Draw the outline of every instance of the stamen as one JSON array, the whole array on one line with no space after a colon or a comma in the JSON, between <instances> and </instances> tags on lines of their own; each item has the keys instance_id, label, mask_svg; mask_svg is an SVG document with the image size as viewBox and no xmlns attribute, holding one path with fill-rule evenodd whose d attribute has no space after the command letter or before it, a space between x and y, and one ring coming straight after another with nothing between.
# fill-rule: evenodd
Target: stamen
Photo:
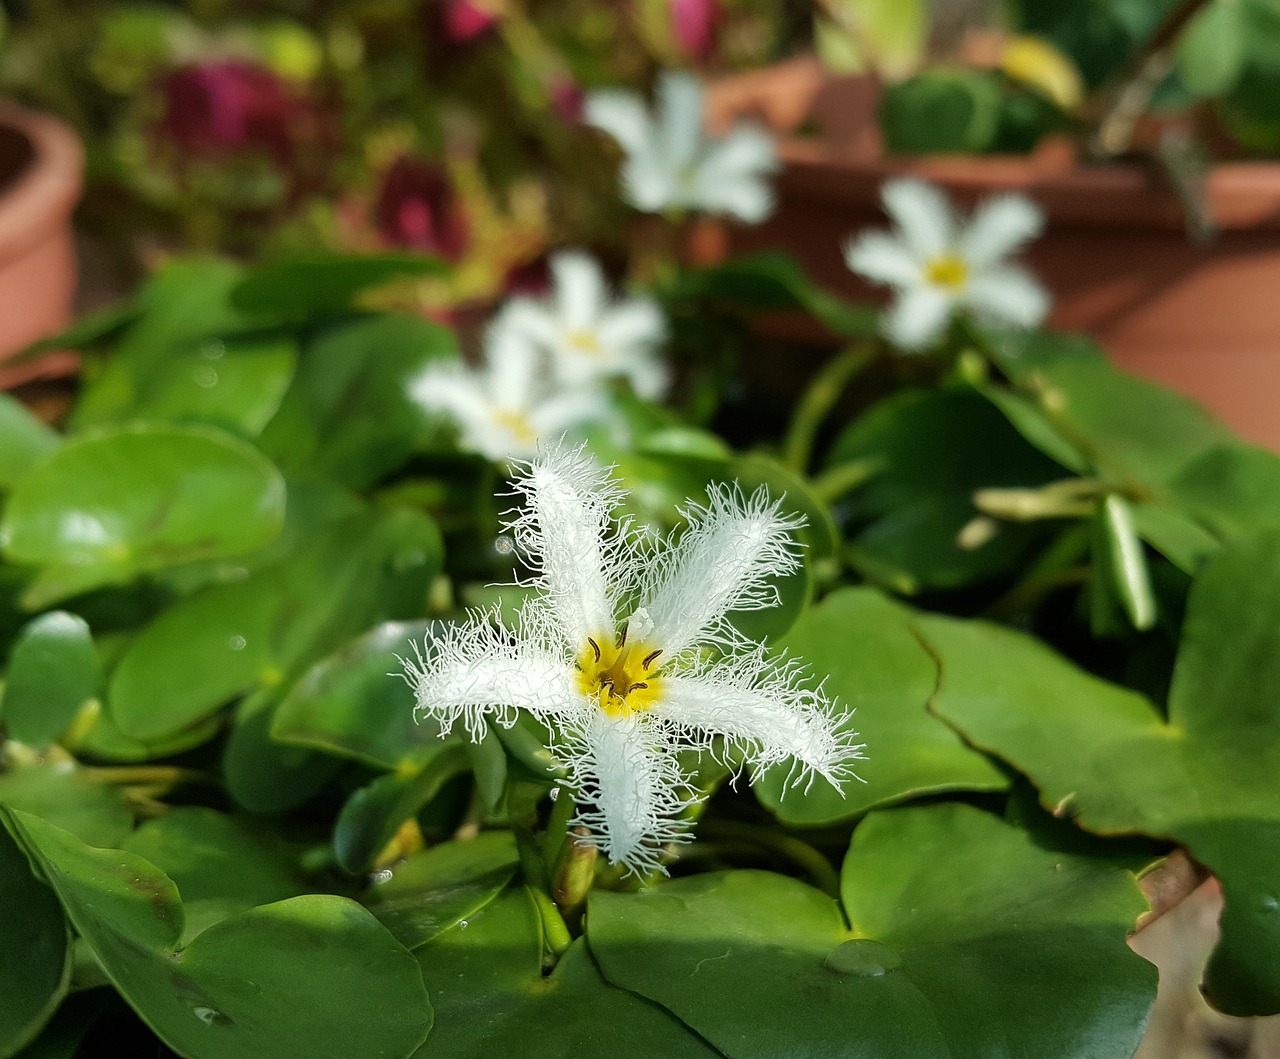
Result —
<instances>
[{"instance_id":1,"label":"stamen","mask_svg":"<svg viewBox=\"0 0 1280 1059\"><path fill-rule=\"evenodd\" d=\"M654 661L663 653L663 649L657 649L644 658L642 662L642 668L648 669Z\"/></svg>"},{"instance_id":2,"label":"stamen","mask_svg":"<svg viewBox=\"0 0 1280 1059\"><path fill-rule=\"evenodd\" d=\"M624 646L626 642L628 633L628 626L624 625L617 643L617 647L620 651Z\"/></svg>"},{"instance_id":3,"label":"stamen","mask_svg":"<svg viewBox=\"0 0 1280 1059\"><path fill-rule=\"evenodd\" d=\"M631 685L629 691L648 688L649 685L645 682L636 682Z\"/></svg>"},{"instance_id":4,"label":"stamen","mask_svg":"<svg viewBox=\"0 0 1280 1059\"><path fill-rule=\"evenodd\" d=\"M601 651L599 646L593 638L589 637L587 641L593 650L595 658L595 662L599 664L601 657Z\"/></svg>"}]
</instances>

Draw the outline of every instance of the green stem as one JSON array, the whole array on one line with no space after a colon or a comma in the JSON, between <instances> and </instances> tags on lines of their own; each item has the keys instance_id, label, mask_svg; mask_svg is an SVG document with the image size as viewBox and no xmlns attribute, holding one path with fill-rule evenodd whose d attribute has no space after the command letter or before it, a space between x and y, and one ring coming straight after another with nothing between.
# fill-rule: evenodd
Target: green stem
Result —
<instances>
[{"instance_id":1,"label":"green stem","mask_svg":"<svg viewBox=\"0 0 1280 1059\"><path fill-rule=\"evenodd\" d=\"M749 823L723 820L708 820L701 825L701 830L711 839L720 838L732 841L748 842L778 854L803 869L818 888L838 899L840 891L839 875L826 857L813 847L794 836Z\"/></svg>"},{"instance_id":2,"label":"green stem","mask_svg":"<svg viewBox=\"0 0 1280 1059\"><path fill-rule=\"evenodd\" d=\"M533 900L541 921L544 946L549 958L545 962L553 966L558 959L572 944L573 938L558 909L548 894L534 887L526 887L527 891Z\"/></svg>"},{"instance_id":3,"label":"green stem","mask_svg":"<svg viewBox=\"0 0 1280 1059\"><path fill-rule=\"evenodd\" d=\"M547 893L549 889L549 873L535 831L537 820L537 804L543 790L543 785L512 780L507 787L507 807L508 821L514 836L524 879L530 889Z\"/></svg>"},{"instance_id":4,"label":"green stem","mask_svg":"<svg viewBox=\"0 0 1280 1059\"><path fill-rule=\"evenodd\" d=\"M848 385L876 357L877 346L869 344L857 344L847 347L829 361L812 380L799 400L782 447L782 462L797 473L805 474L812 457L812 452L820 426Z\"/></svg>"},{"instance_id":5,"label":"green stem","mask_svg":"<svg viewBox=\"0 0 1280 1059\"><path fill-rule=\"evenodd\" d=\"M545 863L550 864L556 863L569 830L569 824L576 808L575 800L565 787L552 789L559 792L555 798L542 841L542 853Z\"/></svg>"},{"instance_id":6,"label":"green stem","mask_svg":"<svg viewBox=\"0 0 1280 1059\"><path fill-rule=\"evenodd\" d=\"M855 489L879 472L885 466L882 459L869 457L840 464L814 477L810 482L813 493L826 504L830 505Z\"/></svg>"}]
</instances>

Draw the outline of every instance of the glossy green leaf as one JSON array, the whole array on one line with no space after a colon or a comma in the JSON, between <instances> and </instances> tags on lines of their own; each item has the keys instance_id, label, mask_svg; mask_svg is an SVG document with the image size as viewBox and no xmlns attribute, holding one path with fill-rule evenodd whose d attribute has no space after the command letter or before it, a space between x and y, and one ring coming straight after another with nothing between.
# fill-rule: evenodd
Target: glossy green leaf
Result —
<instances>
[{"instance_id":1,"label":"glossy green leaf","mask_svg":"<svg viewBox=\"0 0 1280 1059\"><path fill-rule=\"evenodd\" d=\"M848 338L870 338L876 334L878 324L875 312L867 307L848 303L813 283L793 258L775 251L767 251L731 259L709 268L683 271L677 296L682 298L703 299L754 312L793 309L805 311L815 317L837 335Z\"/></svg>"},{"instance_id":2,"label":"glossy green leaf","mask_svg":"<svg viewBox=\"0 0 1280 1059\"><path fill-rule=\"evenodd\" d=\"M248 1059L268 1053L279 1059L348 1059L355 1055L406 1055L423 1041L432 1021L431 1008L415 961L366 910L348 899L327 895L302 896L253 909L218 922L181 948L185 911L174 883L141 856L120 850L94 849L36 817L11 812L17 834L51 882L70 920L90 945L118 990L171 1048L194 1059Z\"/></svg>"},{"instance_id":3,"label":"glossy green leaf","mask_svg":"<svg viewBox=\"0 0 1280 1059\"><path fill-rule=\"evenodd\" d=\"M927 708L937 682L937 666L910 629L912 612L868 588L852 588L834 592L805 614L778 647L809 666L815 680L826 678L825 689L843 707L856 709L852 722L867 745L867 760L856 767L864 782L848 781L840 792L819 777L810 788L787 789L788 764L773 767L754 786L758 798L783 822L796 825L822 825L859 816L870 809L923 795L955 790L1003 790L1009 785L1005 774L988 758L970 748L946 725L931 715Z\"/></svg>"},{"instance_id":4,"label":"glossy green leaf","mask_svg":"<svg viewBox=\"0 0 1280 1059\"><path fill-rule=\"evenodd\" d=\"M412 397L412 383L431 360L456 355L456 341L451 331L416 316L385 314L358 318L326 328L307 344L292 386L277 415L261 436L264 450L286 470L324 476L354 488L366 488L400 466L427 434L430 416Z\"/></svg>"},{"instance_id":5,"label":"glossy green leaf","mask_svg":"<svg viewBox=\"0 0 1280 1059\"><path fill-rule=\"evenodd\" d=\"M354 635L395 611L421 612L428 585L441 566L442 544L434 522L415 512L400 510L382 514L370 512L333 523L283 561L239 581L207 588L162 613L132 644L116 668L108 688L112 715L124 732L142 740L164 736L197 723L236 696L255 689L275 689Z\"/></svg>"},{"instance_id":6,"label":"glossy green leaf","mask_svg":"<svg viewBox=\"0 0 1280 1059\"><path fill-rule=\"evenodd\" d=\"M180 943L184 945L208 927L234 914L297 896L305 891L292 858L280 842L230 816L205 807L177 807L161 817L146 822L124 840L120 847L141 857L170 878L182 896L185 923Z\"/></svg>"},{"instance_id":7,"label":"glossy green leaf","mask_svg":"<svg viewBox=\"0 0 1280 1059\"><path fill-rule=\"evenodd\" d=\"M270 735L279 742L320 749L392 771L433 755L439 742L439 728L431 723L414 721L414 696L407 682L396 675L400 667L397 656L411 657L415 643L420 644L431 628L430 621L387 622L358 637L310 668L288 693L276 712Z\"/></svg>"},{"instance_id":8,"label":"glossy green leaf","mask_svg":"<svg viewBox=\"0 0 1280 1059\"><path fill-rule=\"evenodd\" d=\"M887 151L894 154L981 153L992 147L998 132L1002 97L1000 80L994 72L956 68L925 71L903 81L886 86L879 108L879 120Z\"/></svg>"},{"instance_id":9,"label":"glossy green leaf","mask_svg":"<svg viewBox=\"0 0 1280 1059\"><path fill-rule=\"evenodd\" d=\"M0 489L9 488L56 449L61 441L57 433L40 421L19 402L7 394L0 393Z\"/></svg>"},{"instance_id":10,"label":"glossy green leaf","mask_svg":"<svg viewBox=\"0 0 1280 1059\"><path fill-rule=\"evenodd\" d=\"M403 823L416 815L421 808L435 796L450 779L468 770L470 760L465 748L458 739L441 744L438 750L419 771L412 773L393 772L379 777L352 794L339 814L334 831L334 848L339 866L353 874L360 874L372 867L379 854L392 840Z\"/></svg>"},{"instance_id":11,"label":"glossy green leaf","mask_svg":"<svg viewBox=\"0 0 1280 1059\"><path fill-rule=\"evenodd\" d=\"M417 949L462 920L469 918L495 898L512 880L518 861L514 839L510 831L482 832L473 839L452 841L414 853L385 873L379 873L364 898L366 905L397 939L409 949Z\"/></svg>"},{"instance_id":12,"label":"glossy green leaf","mask_svg":"<svg viewBox=\"0 0 1280 1059\"><path fill-rule=\"evenodd\" d=\"M363 291L400 278L442 274L446 266L438 259L421 255L387 254L372 256L337 256L297 258L260 266L246 274L231 293L231 304L243 311L284 318L334 314L348 307L354 297Z\"/></svg>"},{"instance_id":13,"label":"glossy green leaf","mask_svg":"<svg viewBox=\"0 0 1280 1059\"><path fill-rule=\"evenodd\" d=\"M485 1059L497 1056L520 1056L524 1059L560 1059L567 1056L606 1057L632 1047L652 1056L707 1059L717 1054L668 1014L625 991L605 983L582 940L569 947L550 976L542 975L538 916L524 888L514 888L416 951L436 1012L436 1024L426 1045L417 1054L416 1059Z\"/></svg>"},{"instance_id":14,"label":"glossy green leaf","mask_svg":"<svg viewBox=\"0 0 1280 1059\"><path fill-rule=\"evenodd\" d=\"M1193 401L1157 385L1126 374L1097 359L1060 357L1028 373L1025 380L1057 431L1084 453L1095 473L1118 484L1145 490L1162 489L1186 466L1212 448L1232 442L1230 432ZM1038 439L1027 432L1027 439L1036 445Z\"/></svg>"},{"instance_id":15,"label":"glossy green leaf","mask_svg":"<svg viewBox=\"0 0 1280 1059\"><path fill-rule=\"evenodd\" d=\"M172 356L136 384L133 402L110 419L101 414L92 421L95 426L137 419L155 422L208 424L251 439L257 436L274 415L292 379L296 358L296 342L288 336L248 336L206 339L195 349ZM89 425L81 416L81 426Z\"/></svg>"},{"instance_id":16,"label":"glossy green leaf","mask_svg":"<svg viewBox=\"0 0 1280 1059\"><path fill-rule=\"evenodd\" d=\"M1274 709L1275 688L1280 685L1280 541L1271 538L1225 549L1207 563L1192 590L1169 701L1168 720L1144 697L1083 672L1034 639L997 626L933 617L916 623L941 662L942 677L934 708L972 742L1006 759L1033 779L1045 805L1102 834L1142 833L1181 841L1218 874L1232 903L1224 937L1210 967L1230 969L1207 983L1213 1003L1231 1013L1256 1014L1280 1012L1280 975L1270 954L1280 949L1280 910L1268 888L1280 868L1280 808L1270 779L1280 767L1280 717Z\"/></svg>"},{"instance_id":17,"label":"glossy green leaf","mask_svg":"<svg viewBox=\"0 0 1280 1059\"><path fill-rule=\"evenodd\" d=\"M260 547L279 532L284 512L284 483L275 468L250 446L212 428L136 425L71 439L17 485L10 497L0 535L10 561L40 567L40 573L23 598L31 609L103 585L123 583L140 574L185 562L235 555Z\"/></svg>"},{"instance_id":18,"label":"glossy green leaf","mask_svg":"<svg viewBox=\"0 0 1280 1059\"><path fill-rule=\"evenodd\" d=\"M1211 449L1185 465L1169 486L1174 502L1219 537L1227 539L1273 529L1280 529L1280 455L1239 442Z\"/></svg>"},{"instance_id":19,"label":"glossy green leaf","mask_svg":"<svg viewBox=\"0 0 1280 1059\"><path fill-rule=\"evenodd\" d=\"M1032 525L1003 525L992 538L976 547L961 546L960 531L980 513L973 503L974 491L985 488L1032 487L1062 477L1062 470L1022 440L993 407L979 395L966 390L918 391L904 391L883 401L850 425L835 442L828 461L833 468L856 462L868 465L868 480L841 502L842 514L855 525L847 557L872 578L906 590L955 587L1005 572L1021 560L1042 530Z\"/></svg>"},{"instance_id":20,"label":"glossy green leaf","mask_svg":"<svg viewBox=\"0 0 1280 1059\"><path fill-rule=\"evenodd\" d=\"M1177 43L1176 53L1177 69L1183 83L1190 92L1199 97L1212 97L1224 94L1234 86L1245 64L1247 51L1247 18L1244 3L1217 2L1206 5L1184 30Z\"/></svg>"},{"instance_id":21,"label":"glossy green leaf","mask_svg":"<svg viewBox=\"0 0 1280 1059\"><path fill-rule=\"evenodd\" d=\"M972 807L945 805L873 813L856 829L843 872L842 905L794 879L753 870L695 875L631 894L596 891L589 898L587 937L607 980L662 1004L732 1059L910 1056L921 1059L982 1059L994 1055L1131 1057L1155 995L1156 970L1127 949L1124 937L1146 904L1129 874L1035 846L1027 835Z\"/></svg>"},{"instance_id":22,"label":"glossy green leaf","mask_svg":"<svg viewBox=\"0 0 1280 1059\"><path fill-rule=\"evenodd\" d=\"M64 997L71 972L71 935L55 894L33 875L26 856L4 829L0 827L0 931L5 943L0 948L0 1055L12 1056L38 1035Z\"/></svg>"},{"instance_id":23,"label":"glossy green leaf","mask_svg":"<svg viewBox=\"0 0 1280 1059\"><path fill-rule=\"evenodd\" d=\"M105 846L115 845L131 830L133 821L121 789L98 782L55 749L48 761L38 760L31 763L6 762L7 767L0 774L0 807L19 810L42 817L91 844Z\"/></svg>"},{"instance_id":24,"label":"glossy green leaf","mask_svg":"<svg viewBox=\"0 0 1280 1059\"><path fill-rule=\"evenodd\" d=\"M247 696L236 710L233 725L223 753L222 768L223 780L228 792L238 806L254 813L282 813L302 805L320 792L340 770L343 763L340 759L299 747L278 743L270 736L271 722L281 697L278 689L268 688Z\"/></svg>"},{"instance_id":25,"label":"glossy green leaf","mask_svg":"<svg viewBox=\"0 0 1280 1059\"><path fill-rule=\"evenodd\" d=\"M59 739L83 704L98 693L100 668L89 627L81 617L62 611L53 611L40 616L24 626L12 649L5 677L2 705L4 722L10 737L32 746L43 747Z\"/></svg>"},{"instance_id":26,"label":"glossy green leaf","mask_svg":"<svg viewBox=\"0 0 1280 1059\"><path fill-rule=\"evenodd\" d=\"M85 705L61 740L61 746L78 757L114 763L133 763L180 754L213 739L222 729L221 719L216 716L165 737L145 741L123 734L99 699L94 699Z\"/></svg>"}]
</instances>

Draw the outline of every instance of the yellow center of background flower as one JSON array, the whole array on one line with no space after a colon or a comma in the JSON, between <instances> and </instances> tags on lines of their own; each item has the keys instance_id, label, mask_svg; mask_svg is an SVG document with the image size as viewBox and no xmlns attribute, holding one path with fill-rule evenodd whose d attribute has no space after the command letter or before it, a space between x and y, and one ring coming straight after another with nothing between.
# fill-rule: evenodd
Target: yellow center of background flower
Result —
<instances>
[{"instance_id":1,"label":"yellow center of background flower","mask_svg":"<svg viewBox=\"0 0 1280 1059\"><path fill-rule=\"evenodd\" d=\"M944 254L928 262L925 268L925 280L932 285L942 287L953 292L962 289L968 281L969 275L968 267L964 260L955 254Z\"/></svg>"},{"instance_id":2,"label":"yellow center of background flower","mask_svg":"<svg viewBox=\"0 0 1280 1059\"><path fill-rule=\"evenodd\" d=\"M599 357L604 350L597 336L593 332L582 330L571 330L565 336L566 343L579 352L594 357Z\"/></svg>"},{"instance_id":3,"label":"yellow center of background flower","mask_svg":"<svg viewBox=\"0 0 1280 1059\"><path fill-rule=\"evenodd\" d=\"M493 418L496 424L511 433L521 444L531 444L537 440L537 434L527 416L517 412L502 410L498 410L493 413Z\"/></svg>"},{"instance_id":4,"label":"yellow center of background flower","mask_svg":"<svg viewBox=\"0 0 1280 1059\"><path fill-rule=\"evenodd\" d=\"M612 716L619 717L649 709L658 701L661 681L656 675L662 650L642 641L627 643L625 633L618 644L608 637L590 637L578 655L577 663L579 691L587 697L596 699L603 711Z\"/></svg>"}]
</instances>

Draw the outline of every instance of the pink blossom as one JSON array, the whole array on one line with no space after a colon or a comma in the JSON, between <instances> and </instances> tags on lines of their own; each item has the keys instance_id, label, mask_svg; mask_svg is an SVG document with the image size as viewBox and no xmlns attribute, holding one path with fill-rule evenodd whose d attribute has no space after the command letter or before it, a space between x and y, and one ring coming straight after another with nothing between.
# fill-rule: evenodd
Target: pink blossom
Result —
<instances>
[{"instance_id":1,"label":"pink blossom","mask_svg":"<svg viewBox=\"0 0 1280 1059\"><path fill-rule=\"evenodd\" d=\"M469 240L469 230L457 196L446 175L438 168L418 159L402 156L393 163L384 176L375 206L375 220L379 233L388 244L438 255L449 260L455 260L464 254Z\"/></svg>"},{"instance_id":2,"label":"pink blossom","mask_svg":"<svg viewBox=\"0 0 1280 1059\"><path fill-rule=\"evenodd\" d=\"M165 110L161 128L186 153L219 159L251 148L266 151L280 164L287 164L294 152L294 133L306 107L271 71L241 60L219 60L182 67L170 73L163 86Z\"/></svg>"}]
</instances>

